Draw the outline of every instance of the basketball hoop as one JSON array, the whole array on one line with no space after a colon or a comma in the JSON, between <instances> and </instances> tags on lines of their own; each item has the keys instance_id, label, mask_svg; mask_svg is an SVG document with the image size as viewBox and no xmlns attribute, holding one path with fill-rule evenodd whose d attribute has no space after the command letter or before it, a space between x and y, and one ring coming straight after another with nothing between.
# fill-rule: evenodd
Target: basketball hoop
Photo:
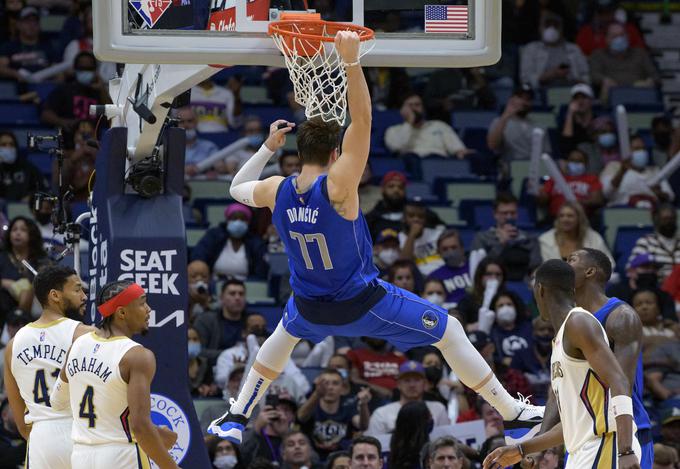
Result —
<instances>
[{"instance_id":1,"label":"basketball hoop","mask_svg":"<svg viewBox=\"0 0 680 469\"><path fill-rule=\"evenodd\" d=\"M371 29L353 24L323 21L318 13L282 13L281 20L271 22L267 31L284 57L294 88L295 101L305 107L306 118L320 117L325 121L337 121L341 126L344 122L346 115L347 78L343 62L334 46L335 35L339 31L355 31L359 36L361 41L359 54L360 58L374 47L374 33Z\"/></svg>"}]
</instances>

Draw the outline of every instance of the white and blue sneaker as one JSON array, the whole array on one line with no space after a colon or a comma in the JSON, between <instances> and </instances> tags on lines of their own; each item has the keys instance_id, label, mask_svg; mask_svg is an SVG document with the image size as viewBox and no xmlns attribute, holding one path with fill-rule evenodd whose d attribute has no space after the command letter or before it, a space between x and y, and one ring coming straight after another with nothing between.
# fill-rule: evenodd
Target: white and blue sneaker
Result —
<instances>
[{"instance_id":1,"label":"white and blue sneaker","mask_svg":"<svg viewBox=\"0 0 680 469\"><path fill-rule=\"evenodd\" d=\"M240 445L242 442L243 433L248 422L248 418L242 415L227 413L225 415L213 421L208 428L208 433L230 441L235 444Z\"/></svg>"},{"instance_id":2,"label":"white and blue sneaker","mask_svg":"<svg viewBox=\"0 0 680 469\"><path fill-rule=\"evenodd\" d=\"M517 416L512 420L508 421L504 421L505 436L506 444L518 444L530 439L537 434L541 427L544 415L545 407L532 405L529 400L530 396L525 398L520 393L517 401L520 406L520 410Z\"/></svg>"}]
</instances>

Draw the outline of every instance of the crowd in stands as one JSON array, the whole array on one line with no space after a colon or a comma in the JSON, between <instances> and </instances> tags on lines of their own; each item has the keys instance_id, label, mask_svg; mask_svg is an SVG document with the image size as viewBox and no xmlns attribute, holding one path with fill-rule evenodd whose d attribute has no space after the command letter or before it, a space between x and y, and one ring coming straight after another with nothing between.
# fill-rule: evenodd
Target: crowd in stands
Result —
<instances>
[{"instance_id":1,"label":"crowd in stands","mask_svg":"<svg viewBox=\"0 0 680 469\"><path fill-rule=\"evenodd\" d=\"M645 404L653 420L657 468L677 467L680 444L680 233L677 220L680 197L680 171L652 186L646 183L680 151L680 129L661 97L659 71L634 11L626 11L615 1L503 0L503 59L493 67L413 73L401 68L365 68L374 108L371 156L358 192L374 245L374 260L381 277L444 308L463 323L471 341L509 390L542 405L547 396L553 326L538 318L530 287L532 271L546 259L565 258L583 246L602 250L616 270L607 292L632 304L644 325ZM302 340L255 415L240 447L205 434L205 440L214 468L383 468L472 468L504 441L501 415L459 382L434 347L398 353L383 339L330 337L318 344ZM203 428L228 409L261 344L275 327L290 289L283 245L266 209L255 210L228 199L228 182L264 139L269 123L278 118L301 122L305 113L295 101L285 70L234 66L193 87L189 104L171 112L186 135L184 214L187 230L198 235L188 243L188 383ZM95 143L108 125L89 116L89 105L110 102L107 85L117 66L99 62L92 53L92 12L87 0L5 0L0 3L0 105L2 110L21 109L29 121L10 115L0 116L0 345L39 313L24 259L37 267L51 262L65 241L53 233L50 201L36 205L34 194L57 188L55 163L25 147L26 129L63 130L67 142L63 177L73 190L73 215L85 210L97 152ZM25 450L5 398L0 405L0 468L21 465ZM530 162L535 127L544 128L541 151L552 155L574 197L541 171L537 187L531 187ZM271 160L263 175L293 176L301 169L292 134L289 144ZM617 132L614 105L622 103L648 117L624 136ZM457 425L481 420L478 441L469 446L452 437ZM541 469L562 468L563 452L558 448L541 454ZM43 18L55 14L63 18L62 30L42 31ZM211 181L222 181L220 192L195 197L192 193ZM629 139L630 155L621 154L620 138ZM400 17L387 14L385 28Z\"/></svg>"}]
</instances>

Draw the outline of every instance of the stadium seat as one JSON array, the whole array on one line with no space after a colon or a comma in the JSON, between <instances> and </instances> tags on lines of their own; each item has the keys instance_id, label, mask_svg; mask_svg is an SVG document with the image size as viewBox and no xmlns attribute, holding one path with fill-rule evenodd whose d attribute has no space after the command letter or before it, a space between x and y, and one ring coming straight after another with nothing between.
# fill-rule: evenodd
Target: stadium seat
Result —
<instances>
[{"instance_id":1,"label":"stadium seat","mask_svg":"<svg viewBox=\"0 0 680 469\"><path fill-rule=\"evenodd\" d=\"M280 252L278 253L268 253L269 274L273 276L280 276L287 275L289 271L288 255L284 252Z\"/></svg>"},{"instance_id":2,"label":"stadium seat","mask_svg":"<svg viewBox=\"0 0 680 469\"><path fill-rule=\"evenodd\" d=\"M23 216L28 218L33 219L33 216L27 202L8 202L6 206L8 219L10 220L18 216Z\"/></svg>"},{"instance_id":3,"label":"stadium seat","mask_svg":"<svg viewBox=\"0 0 680 469\"><path fill-rule=\"evenodd\" d=\"M253 104L267 104L271 105L271 101L267 94L267 89L262 86L242 86L240 94L241 98L244 103Z\"/></svg>"},{"instance_id":4,"label":"stadium seat","mask_svg":"<svg viewBox=\"0 0 680 469\"><path fill-rule=\"evenodd\" d=\"M29 153L27 158L30 163L37 167L44 176L49 176L52 171L52 160L51 156L47 153L41 152L33 152Z\"/></svg>"},{"instance_id":5,"label":"stadium seat","mask_svg":"<svg viewBox=\"0 0 680 469\"><path fill-rule=\"evenodd\" d=\"M437 178L467 178L474 177L470 170L470 163L466 160L460 160L452 158L434 157L427 157L420 160L423 181L432 185Z\"/></svg>"},{"instance_id":6,"label":"stadium seat","mask_svg":"<svg viewBox=\"0 0 680 469\"><path fill-rule=\"evenodd\" d=\"M652 226L641 227L639 226L619 226L616 234L612 252L616 262L616 270L622 274L625 274L625 266L634 246L639 238L654 231Z\"/></svg>"},{"instance_id":7,"label":"stadium seat","mask_svg":"<svg viewBox=\"0 0 680 469\"><path fill-rule=\"evenodd\" d=\"M13 125L38 125L40 124L38 108L36 105L16 102L0 102L0 125L8 126Z\"/></svg>"},{"instance_id":8,"label":"stadium seat","mask_svg":"<svg viewBox=\"0 0 680 469\"><path fill-rule=\"evenodd\" d=\"M290 122L296 122L293 113L290 108L273 106L256 106L248 108L246 115L254 115L260 118L264 129L268 129L271 123L278 119L284 119Z\"/></svg>"},{"instance_id":9,"label":"stadium seat","mask_svg":"<svg viewBox=\"0 0 680 469\"><path fill-rule=\"evenodd\" d=\"M396 170L405 173L405 167L404 162L402 159L395 157L383 157L377 158L372 156L368 159L372 174L378 184L384 175L390 171Z\"/></svg>"},{"instance_id":10,"label":"stadium seat","mask_svg":"<svg viewBox=\"0 0 680 469\"><path fill-rule=\"evenodd\" d=\"M268 290L268 286L267 282L263 281L255 280L249 280L245 282L247 295L246 293L248 303L274 303L274 299L269 296Z\"/></svg>"},{"instance_id":11,"label":"stadium seat","mask_svg":"<svg viewBox=\"0 0 680 469\"><path fill-rule=\"evenodd\" d=\"M265 317L267 324L267 329L273 332L281 319L283 314L283 308L282 306L267 304L249 304L248 310L251 312L260 314Z\"/></svg>"},{"instance_id":12,"label":"stadium seat","mask_svg":"<svg viewBox=\"0 0 680 469\"><path fill-rule=\"evenodd\" d=\"M186 182L190 186L192 193L192 200L203 198L218 198L231 199L229 192L230 183L225 181L217 181L213 180L211 181L203 180L190 180Z\"/></svg>"},{"instance_id":13,"label":"stadium seat","mask_svg":"<svg viewBox=\"0 0 680 469\"><path fill-rule=\"evenodd\" d=\"M201 418L202 414L209 408L215 405L220 404L225 404L224 400L216 398L203 398L199 399L194 399L192 403L193 403L194 408L197 418Z\"/></svg>"},{"instance_id":14,"label":"stadium seat","mask_svg":"<svg viewBox=\"0 0 680 469\"><path fill-rule=\"evenodd\" d=\"M212 227L216 226L220 223L224 222L225 220L224 212L229 203L211 203L205 204L203 212L206 218L204 218L211 228Z\"/></svg>"},{"instance_id":15,"label":"stadium seat","mask_svg":"<svg viewBox=\"0 0 680 469\"><path fill-rule=\"evenodd\" d=\"M658 90L656 88L634 87L616 87L609 90L609 102L612 108L614 108L620 104L626 105L631 104L651 104L660 103L661 101Z\"/></svg>"},{"instance_id":16,"label":"stadium seat","mask_svg":"<svg viewBox=\"0 0 680 469\"><path fill-rule=\"evenodd\" d=\"M37 93L41 101L45 101L49 95L58 85L57 83L49 82L45 82L41 83L36 83L27 85L29 91L33 91Z\"/></svg>"},{"instance_id":17,"label":"stadium seat","mask_svg":"<svg viewBox=\"0 0 680 469\"><path fill-rule=\"evenodd\" d=\"M546 89L546 101L548 106L552 106L557 108L563 105L568 104L571 100L571 87L551 87Z\"/></svg>"},{"instance_id":18,"label":"stadium seat","mask_svg":"<svg viewBox=\"0 0 680 469\"><path fill-rule=\"evenodd\" d=\"M465 225L454 225L449 227L457 230L459 234L461 242L462 242L464 247L468 252L470 250L473 240L477 232L478 231L472 228L469 228Z\"/></svg>"},{"instance_id":19,"label":"stadium seat","mask_svg":"<svg viewBox=\"0 0 680 469\"><path fill-rule=\"evenodd\" d=\"M284 145L282 148L283 151L292 152L297 152L296 136L293 132L293 134L288 134Z\"/></svg>"},{"instance_id":20,"label":"stadium seat","mask_svg":"<svg viewBox=\"0 0 680 469\"><path fill-rule=\"evenodd\" d=\"M186 235L187 247L192 248L196 246L205 233L206 229L196 228L187 228L186 231Z\"/></svg>"},{"instance_id":21,"label":"stadium seat","mask_svg":"<svg viewBox=\"0 0 680 469\"><path fill-rule=\"evenodd\" d=\"M432 186L424 182L414 181L410 181L406 187L406 194L408 199L416 197L423 199L437 199L432 193Z\"/></svg>"},{"instance_id":22,"label":"stadium seat","mask_svg":"<svg viewBox=\"0 0 680 469\"><path fill-rule=\"evenodd\" d=\"M456 181L446 183L446 199L456 206L463 200L470 199L494 200L496 196L496 187L494 183L488 182L462 181Z\"/></svg>"},{"instance_id":23,"label":"stadium seat","mask_svg":"<svg viewBox=\"0 0 680 469\"><path fill-rule=\"evenodd\" d=\"M387 128L393 125L397 125L403 123L403 119L398 110L387 110L383 111L373 111L372 119L371 138L371 144L370 146L371 150L380 150L385 151L384 135Z\"/></svg>"},{"instance_id":24,"label":"stadium seat","mask_svg":"<svg viewBox=\"0 0 680 469\"><path fill-rule=\"evenodd\" d=\"M458 211L456 208L447 206L430 206L429 208L439 216L446 225L457 224L461 223L458 216Z\"/></svg>"},{"instance_id":25,"label":"stadium seat","mask_svg":"<svg viewBox=\"0 0 680 469\"><path fill-rule=\"evenodd\" d=\"M486 128L488 129L491 123L499 114L495 111L484 111L470 110L468 111L460 110L452 112L451 117L451 126L458 130L470 128Z\"/></svg>"},{"instance_id":26,"label":"stadium seat","mask_svg":"<svg viewBox=\"0 0 680 469\"><path fill-rule=\"evenodd\" d=\"M467 128L461 133L463 134L462 139L467 149L473 149L479 152L488 152L490 151L487 145L487 138L488 128Z\"/></svg>"},{"instance_id":27,"label":"stadium seat","mask_svg":"<svg viewBox=\"0 0 680 469\"><path fill-rule=\"evenodd\" d=\"M18 99L17 87L15 82L2 80L0 83L0 100L14 100Z\"/></svg>"},{"instance_id":28,"label":"stadium seat","mask_svg":"<svg viewBox=\"0 0 680 469\"><path fill-rule=\"evenodd\" d=\"M603 223L606 228L606 240L609 247L613 246L616 238L619 227L624 226L628 226L645 227L650 225L651 221L651 217L650 210L625 207L612 207L603 209Z\"/></svg>"},{"instance_id":29,"label":"stadium seat","mask_svg":"<svg viewBox=\"0 0 680 469\"><path fill-rule=\"evenodd\" d=\"M530 160L516 160L510 162L510 172L512 180L512 193L517 197L519 197L521 193L524 180L528 177L529 173L530 164Z\"/></svg>"},{"instance_id":30,"label":"stadium seat","mask_svg":"<svg viewBox=\"0 0 680 469\"><path fill-rule=\"evenodd\" d=\"M528 117L532 121L534 125L547 129L556 128L557 124L556 117L554 113L549 111L535 111L530 113Z\"/></svg>"},{"instance_id":31,"label":"stadium seat","mask_svg":"<svg viewBox=\"0 0 680 469\"><path fill-rule=\"evenodd\" d=\"M631 131L637 131L641 129L650 129L652 120L660 114L657 112L628 112L628 120Z\"/></svg>"}]
</instances>

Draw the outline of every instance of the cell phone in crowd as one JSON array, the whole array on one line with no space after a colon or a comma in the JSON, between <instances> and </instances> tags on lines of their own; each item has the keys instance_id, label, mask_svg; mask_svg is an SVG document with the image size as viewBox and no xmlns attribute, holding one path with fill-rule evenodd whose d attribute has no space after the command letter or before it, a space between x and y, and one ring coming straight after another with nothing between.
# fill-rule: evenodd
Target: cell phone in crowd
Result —
<instances>
[{"instance_id":1,"label":"cell phone in crowd","mask_svg":"<svg viewBox=\"0 0 680 469\"><path fill-rule=\"evenodd\" d=\"M265 403L266 406L270 406L274 408L278 407L279 401L279 396L271 393L266 396Z\"/></svg>"}]
</instances>

